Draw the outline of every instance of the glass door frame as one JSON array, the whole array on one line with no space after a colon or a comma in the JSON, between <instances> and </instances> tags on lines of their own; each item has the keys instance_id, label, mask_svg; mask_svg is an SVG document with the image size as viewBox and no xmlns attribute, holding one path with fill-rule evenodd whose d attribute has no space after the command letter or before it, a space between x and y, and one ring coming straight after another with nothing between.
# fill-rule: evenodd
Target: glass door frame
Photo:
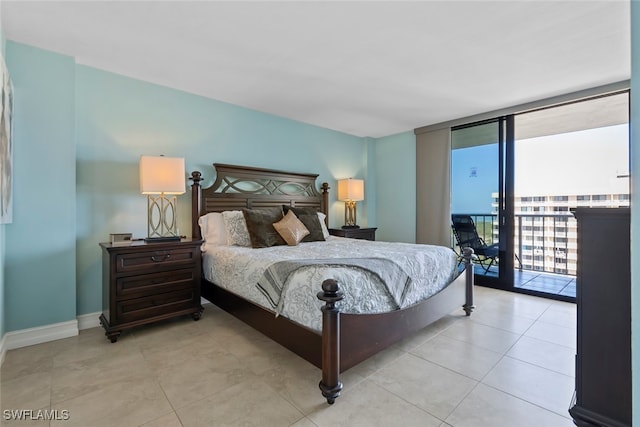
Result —
<instances>
[{"instance_id":1,"label":"glass door frame","mask_svg":"<svg viewBox=\"0 0 640 427\"><path fill-rule=\"evenodd\" d=\"M496 140L498 144L498 205L497 220L498 226L499 264L497 277L483 274L475 274L475 282L480 285L500 289L512 291L516 289L514 285L514 268L515 248L514 237L515 233L514 204L515 159L514 152L515 141L514 114L489 119L450 128L452 131L495 123L497 124L497 131Z\"/></svg>"},{"instance_id":2,"label":"glass door frame","mask_svg":"<svg viewBox=\"0 0 640 427\"><path fill-rule=\"evenodd\" d=\"M499 258L501 266L499 270L498 288L514 290L515 226L515 206L514 202L515 174L515 156L514 152L515 144L515 125L514 114L498 117L499 127L499 166L500 170L499 187L499 206L498 210L499 226Z\"/></svg>"}]
</instances>

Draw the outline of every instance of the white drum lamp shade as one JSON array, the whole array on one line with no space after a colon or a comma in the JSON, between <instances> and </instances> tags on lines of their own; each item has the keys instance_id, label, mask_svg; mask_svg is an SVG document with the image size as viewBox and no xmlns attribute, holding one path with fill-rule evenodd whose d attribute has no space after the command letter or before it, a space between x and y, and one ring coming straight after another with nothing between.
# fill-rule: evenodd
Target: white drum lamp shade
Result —
<instances>
[{"instance_id":1,"label":"white drum lamp shade","mask_svg":"<svg viewBox=\"0 0 640 427\"><path fill-rule=\"evenodd\" d=\"M185 163L183 158L176 158L160 156L141 156L139 164L140 180L140 193L147 195L148 203L148 236L144 241L151 242L156 242L176 240L180 239L177 227L177 200L175 195L186 193Z\"/></svg>"}]
</instances>

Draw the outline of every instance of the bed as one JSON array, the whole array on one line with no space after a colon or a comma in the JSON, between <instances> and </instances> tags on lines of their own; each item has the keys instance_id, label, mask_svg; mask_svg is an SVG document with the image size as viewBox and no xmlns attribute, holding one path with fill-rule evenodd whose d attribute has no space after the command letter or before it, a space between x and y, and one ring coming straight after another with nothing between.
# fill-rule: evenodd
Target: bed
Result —
<instances>
[{"instance_id":1,"label":"bed","mask_svg":"<svg viewBox=\"0 0 640 427\"><path fill-rule=\"evenodd\" d=\"M319 388L329 404L334 403L342 388L340 373L461 307L468 316L473 310L473 252L467 249L461 257L466 266L462 274L443 274L444 283L433 289L427 298L407 292L396 291L396 281L404 280L402 273L406 266L398 269L384 268L384 277L374 274L386 288L379 284L371 284L373 291L377 288L387 296L373 295L370 299L381 299L392 305L389 310L370 312L365 309L351 307L349 284L340 280L352 280L345 270L358 270L358 275L369 270L369 263L387 262L375 255L365 260L351 259L353 265L335 271L335 277L327 273L327 260L319 259L317 264L300 268L300 277L323 277L323 280L306 285L317 292L319 318L306 321L302 318L297 320L278 304L268 299L270 295L260 283L270 277L264 267L279 259L279 253L292 250L287 247L270 247L263 249L253 249L253 253L269 255L265 260L251 261L252 250L248 248L221 248L220 252L206 244L204 254L214 254L213 260L235 259L244 266L254 264L264 271L264 276L254 284L256 276L244 276L236 281L250 280L251 293L262 290L263 297L254 297L233 287L234 277L228 278L212 275L217 269L227 269L203 258L202 296L208 300L302 357L323 370ZM329 184L323 183L318 192L317 175L215 163L214 167L216 176L214 183L208 188L201 188L202 176L200 172L192 172L192 237L203 238L200 225L207 214L236 212L243 209L255 211L286 207L299 212L303 210L319 212L324 223L323 232L326 242L300 243L306 252L293 258L321 258L330 246L352 254L353 239L327 236L329 193ZM423 250L422 245L415 245L358 241L358 253L378 254L374 251ZM392 256L385 266L402 264L402 255ZM287 278L286 285L291 288L297 280ZM304 275L310 271L320 273Z\"/></svg>"}]
</instances>

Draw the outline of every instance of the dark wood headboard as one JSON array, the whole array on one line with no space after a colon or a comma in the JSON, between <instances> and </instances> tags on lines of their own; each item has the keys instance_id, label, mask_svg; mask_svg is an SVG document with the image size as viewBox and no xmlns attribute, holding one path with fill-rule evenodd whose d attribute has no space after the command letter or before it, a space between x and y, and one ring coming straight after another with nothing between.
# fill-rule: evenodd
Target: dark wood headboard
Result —
<instances>
[{"instance_id":1,"label":"dark wood headboard","mask_svg":"<svg viewBox=\"0 0 640 427\"><path fill-rule=\"evenodd\" d=\"M328 226L328 194L329 186L326 182L321 185L321 194L317 189L316 184L317 174L296 173L260 168L213 163L216 174L215 182L209 188L201 188L200 183L202 181L201 172L193 171L190 178L193 182L192 187L192 237L198 239L202 238L197 218L208 213L249 208L271 207L285 205L314 208L326 215L325 222Z\"/></svg>"}]
</instances>

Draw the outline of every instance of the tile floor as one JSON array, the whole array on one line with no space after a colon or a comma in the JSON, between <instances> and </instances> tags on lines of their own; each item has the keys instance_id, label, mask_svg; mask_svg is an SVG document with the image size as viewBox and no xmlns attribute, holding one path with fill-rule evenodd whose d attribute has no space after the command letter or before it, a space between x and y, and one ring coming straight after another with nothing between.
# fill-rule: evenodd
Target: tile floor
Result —
<instances>
[{"instance_id":1,"label":"tile floor","mask_svg":"<svg viewBox=\"0 0 640 427\"><path fill-rule=\"evenodd\" d=\"M331 407L324 402L317 387L320 370L208 303L199 323L187 317L138 328L123 334L117 343L110 344L99 327L83 331L76 337L9 351L0 373L1 409L54 409L68 411L69 419L33 422L0 420L1 425L102 426L184 427L230 425L255 426L432 426L436 427L499 426L573 426L567 411L574 390L575 305L476 286L477 309L469 319L458 311L344 373L342 395Z\"/></svg>"},{"instance_id":2,"label":"tile floor","mask_svg":"<svg viewBox=\"0 0 640 427\"><path fill-rule=\"evenodd\" d=\"M518 288L573 298L576 298L576 277L574 276L527 270L520 270L516 269L514 272L514 286ZM478 265L474 265L474 270L477 275L486 275L498 277L498 267L491 267L487 273Z\"/></svg>"},{"instance_id":3,"label":"tile floor","mask_svg":"<svg viewBox=\"0 0 640 427\"><path fill-rule=\"evenodd\" d=\"M560 295L575 298L576 296L576 277L567 275L548 273L541 273L530 271L522 271L516 270L514 273L514 286L516 287L552 294Z\"/></svg>"}]
</instances>

